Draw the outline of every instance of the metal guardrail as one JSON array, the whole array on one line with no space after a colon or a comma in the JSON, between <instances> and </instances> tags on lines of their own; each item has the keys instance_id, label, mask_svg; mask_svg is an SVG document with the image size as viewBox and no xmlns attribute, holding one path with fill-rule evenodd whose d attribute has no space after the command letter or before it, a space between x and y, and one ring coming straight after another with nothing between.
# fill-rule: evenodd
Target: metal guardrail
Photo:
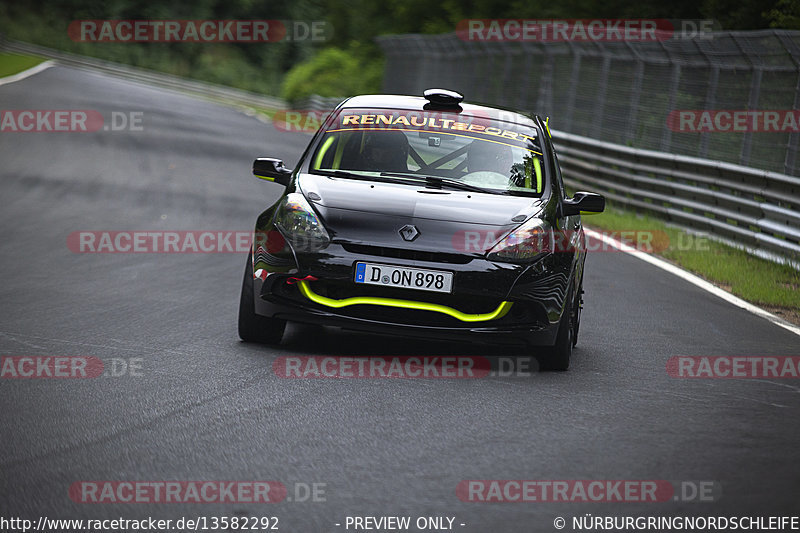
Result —
<instances>
[{"instance_id":1,"label":"metal guardrail","mask_svg":"<svg viewBox=\"0 0 800 533\"><path fill-rule=\"evenodd\" d=\"M386 57L383 90L414 95L429 87L444 87L463 92L472 102L489 102L553 117L565 132L635 147L716 160L800 176L800 133L794 128L767 128L759 135L749 127L716 130L671 120L672 112L685 111L742 110L755 111L800 109L800 30L765 29L752 31L722 31L683 36L680 31L656 40L575 39L546 42L537 38L515 40L471 38L465 33L388 35L376 38Z\"/></svg>"},{"instance_id":2,"label":"metal guardrail","mask_svg":"<svg viewBox=\"0 0 800 533\"><path fill-rule=\"evenodd\" d=\"M310 111L331 111L345 98L337 97L323 97L315 94L297 102L294 106L295 108Z\"/></svg>"},{"instance_id":3,"label":"metal guardrail","mask_svg":"<svg viewBox=\"0 0 800 533\"><path fill-rule=\"evenodd\" d=\"M633 148L553 130L552 134L559 150L559 158L565 180L569 186L601 193L614 203L640 211L645 211L689 230L707 232L718 239L744 248L751 252L765 251L764 257L786 261L800 268L800 178L718 161ZM315 95L298 104L298 108L326 111L334 108L341 99L320 97Z\"/></svg>"},{"instance_id":4,"label":"metal guardrail","mask_svg":"<svg viewBox=\"0 0 800 533\"><path fill-rule=\"evenodd\" d=\"M800 178L723 162L628 147L552 130L565 182L572 188L602 193L611 201L629 208L654 214L675 224L692 230L705 232L740 245L751 251L765 251L770 255L776 254L797 266L800 261Z\"/></svg>"},{"instance_id":5,"label":"metal guardrail","mask_svg":"<svg viewBox=\"0 0 800 533\"><path fill-rule=\"evenodd\" d=\"M239 104L269 109L285 109L286 103L281 99L220 85L183 78L150 70L138 68L103 60L81 56L44 47L16 41L2 41L0 45L0 49L10 52L35 55L55 60L61 64L76 68L103 72L113 76L207 98L235 104Z\"/></svg>"},{"instance_id":6,"label":"metal guardrail","mask_svg":"<svg viewBox=\"0 0 800 533\"><path fill-rule=\"evenodd\" d=\"M381 36L376 39L386 55L384 86L386 91L417 95L426 87L445 87L466 92L468 100L490 102L557 118L566 132L554 132L568 185L602 193L621 206L652 213L675 224L800 268L800 173L797 131L772 132L758 136L749 131L714 136L707 132L673 132L667 120L673 110L757 109L797 109L800 102L800 31L770 29L748 32L723 32L651 42L469 40L458 34Z\"/></svg>"},{"instance_id":7,"label":"metal guardrail","mask_svg":"<svg viewBox=\"0 0 800 533\"><path fill-rule=\"evenodd\" d=\"M604 194L610 201L629 208L654 214L675 224L693 230L707 232L724 240L739 244L750 251L766 251L769 255L783 258L796 266L800 265L800 178L723 162L628 147L554 130L552 134L558 148L565 181L571 187ZM237 104L285 110L286 104L283 100L263 95L75 55L20 42L4 42L1 47L8 51L38 55L74 67L100 71L126 79ZM312 96L298 108L322 110L332 109L341 99Z\"/></svg>"}]
</instances>

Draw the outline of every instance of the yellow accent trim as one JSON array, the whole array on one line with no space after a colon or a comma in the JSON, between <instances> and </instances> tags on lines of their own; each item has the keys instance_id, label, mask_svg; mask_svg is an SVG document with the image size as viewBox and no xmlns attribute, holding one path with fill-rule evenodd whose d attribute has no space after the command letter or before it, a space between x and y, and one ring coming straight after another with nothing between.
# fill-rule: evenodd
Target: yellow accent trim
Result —
<instances>
[{"instance_id":1,"label":"yellow accent trim","mask_svg":"<svg viewBox=\"0 0 800 533\"><path fill-rule=\"evenodd\" d=\"M297 284L302 294L310 300L321 305L336 308L340 308L352 305L376 305L437 312L446 314L464 322L482 322L501 318L509 312L514 303L504 300L493 312L481 314L467 314L450 307L438 304L397 299L376 297L352 297L339 300L325 297L313 292L306 281L299 280Z\"/></svg>"},{"instance_id":2,"label":"yellow accent trim","mask_svg":"<svg viewBox=\"0 0 800 533\"><path fill-rule=\"evenodd\" d=\"M549 117L547 117L545 121L545 124L548 136L551 138L552 138L552 136L549 127Z\"/></svg>"},{"instance_id":3,"label":"yellow accent trim","mask_svg":"<svg viewBox=\"0 0 800 533\"><path fill-rule=\"evenodd\" d=\"M349 136L343 135L342 137L341 135L337 144L334 160L332 167L334 169L340 169L341 160L343 155L344 146L347 140L349 140Z\"/></svg>"},{"instance_id":4,"label":"yellow accent trim","mask_svg":"<svg viewBox=\"0 0 800 533\"><path fill-rule=\"evenodd\" d=\"M274 178L265 176L257 175L256 176L256 177L261 179L274 182L275 180Z\"/></svg>"},{"instance_id":5,"label":"yellow accent trim","mask_svg":"<svg viewBox=\"0 0 800 533\"><path fill-rule=\"evenodd\" d=\"M319 151L318 151L314 166L315 169L321 169L321 164L325 154L335 140L335 136L330 136L323 144Z\"/></svg>"},{"instance_id":6,"label":"yellow accent trim","mask_svg":"<svg viewBox=\"0 0 800 533\"><path fill-rule=\"evenodd\" d=\"M533 165L536 175L536 182L537 186L536 190L538 194L542 192L542 177L541 164L538 158L534 157Z\"/></svg>"}]
</instances>

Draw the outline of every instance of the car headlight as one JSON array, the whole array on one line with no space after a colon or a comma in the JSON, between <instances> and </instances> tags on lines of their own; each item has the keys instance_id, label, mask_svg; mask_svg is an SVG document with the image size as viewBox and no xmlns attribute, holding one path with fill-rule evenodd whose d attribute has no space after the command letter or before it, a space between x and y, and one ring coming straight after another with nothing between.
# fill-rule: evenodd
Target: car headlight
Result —
<instances>
[{"instance_id":1,"label":"car headlight","mask_svg":"<svg viewBox=\"0 0 800 533\"><path fill-rule=\"evenodd\" d=\"M510 233L491 249L487 257L491 260L518 262L529 261L541 255L552 251L553 235L552 227L548 223L541 219L533 217Z\"/></svg>"},{"instance_id":2,"label":"car headlight","mask_svg":"<svg viewBox=\"0 0 800 533\"><path fill-rule=\"evenodd\" d=\"M274 222L276 226L296 251L309 252L319 251L327 247L330 242L330 237L314 211L304 196L300 193L290 193L285 198L282 204L277 210Z\"/></svg>"}]
</instances>

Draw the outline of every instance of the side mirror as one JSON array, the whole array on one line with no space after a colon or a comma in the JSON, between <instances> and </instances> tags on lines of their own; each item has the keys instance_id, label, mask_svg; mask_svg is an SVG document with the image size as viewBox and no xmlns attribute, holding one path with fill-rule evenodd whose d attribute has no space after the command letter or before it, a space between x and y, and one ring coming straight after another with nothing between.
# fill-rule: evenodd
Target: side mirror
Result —
<instances>
[{"instance_id":1,"label":"side mirror","mask_svg":"<svg viewBox=\"0 0 800 533\"><path fill-rule=\"evenodd\" d=\"M286 186L289 184L292 170L285 167L282 160L273 158L256 158L253 163L252 171L254 175L262 179L275 182Z\"/></svg>"},{"instance_id":2,"label":"side mirror","mask_svg":"<svg viewBox=\"0 0 800 533\"><path fill-rule=\"evenodd\" d=\"M562 204L562 212L564 216L577 215L583 213L599 213L604 211L605 205L605 199L602 195L586 192L576 192L571 199L565 199Z\"/></svg>"}]
</instances>

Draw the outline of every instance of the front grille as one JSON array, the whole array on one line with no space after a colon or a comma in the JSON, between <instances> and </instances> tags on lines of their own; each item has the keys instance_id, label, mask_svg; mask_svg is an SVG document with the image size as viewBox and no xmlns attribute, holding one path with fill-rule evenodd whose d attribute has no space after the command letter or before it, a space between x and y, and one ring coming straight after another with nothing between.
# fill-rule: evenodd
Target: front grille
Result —
<instances>
[{"instance_id":1,"label":"front grille","mask_svg":"<svg viewBox=\"0 0 800 533\"><path fill-rule=\"evenodd\" d=\"M392 248L348 243L342 245L345 250L353 254L368 255L417 261L454 264L467 264L472 261L472 257L461 254L425 251L401 248Z\"/></svg>"}]
</instances>

